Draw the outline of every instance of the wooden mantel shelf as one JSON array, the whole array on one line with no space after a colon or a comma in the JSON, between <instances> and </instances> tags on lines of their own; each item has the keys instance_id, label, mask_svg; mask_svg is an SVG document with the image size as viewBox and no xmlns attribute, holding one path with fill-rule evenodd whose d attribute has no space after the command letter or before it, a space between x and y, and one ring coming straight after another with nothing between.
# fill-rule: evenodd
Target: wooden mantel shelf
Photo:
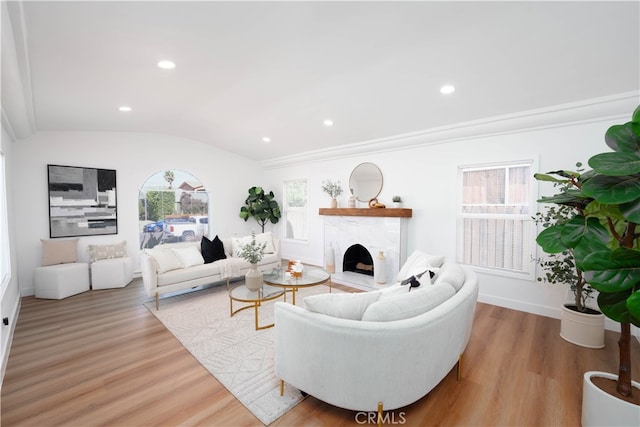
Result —
<instances>
[{"instance_id":1,"label":"wooden mantel shelf","mask_svg":"<svg viewBox=\"0 0 640 427\"><path fill-rule=\"evenodd\" d=\"M401 217L408 218L412 217L412 209L404 208L319 208L319 215L340 216L354 216L377 217Z\"/></svg>"}]
</instances>

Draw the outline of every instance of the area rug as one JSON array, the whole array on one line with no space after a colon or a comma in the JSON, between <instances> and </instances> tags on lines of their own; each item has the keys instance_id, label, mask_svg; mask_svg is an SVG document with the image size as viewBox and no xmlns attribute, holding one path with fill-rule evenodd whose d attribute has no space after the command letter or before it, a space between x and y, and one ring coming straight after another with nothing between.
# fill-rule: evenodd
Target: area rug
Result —
<instances>
[{"instance_id":1,"label":"area rug","mask_svg":"<svg viewBox=\"0 0 640 427\"><path fill-rule=\"evenodd\" d=\"M206 289L175 296L160 301L160 310L155 310L155 302L148 302L144 304L200 363L264 424L268 425L298 404L303 398L299 391L289 386L285 387L285 395L280 397L280 383L274 372L274 328L255 331L254 312L253 308L241 311L230 317L230 310L228 293L225 284ZM260 326L274 322L274 303L283 299L263 303L259 310ZM301 305L305 296L330 292L326 285L300 289L296 298L297 305ZM244 303L234 302L234 311ZM287 301L291 302L291 295L287 293Z\"/></svg>"}]
</instances>

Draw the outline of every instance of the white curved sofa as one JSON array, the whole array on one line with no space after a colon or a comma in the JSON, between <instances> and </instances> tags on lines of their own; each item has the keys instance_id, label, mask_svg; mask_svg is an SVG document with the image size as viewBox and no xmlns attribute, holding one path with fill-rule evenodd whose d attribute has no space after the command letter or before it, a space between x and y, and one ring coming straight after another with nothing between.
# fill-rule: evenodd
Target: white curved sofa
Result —
<instances>
[{"instance_id":1,"label":"white curved sofa","mask_svg":"<svg viewBox=\"0 0 640 427\"><path fill-rule=\"evenodd\" d=\"M141 272L145 289L149 297L155 297L156 309L159 309L159 296L164 294L219 282L226 281L227 287L231 279L244 276L250 267L250 263L238 256L238 241L245 245L249 236L239 238L223 238L224 252L227 258L205 263L202 257L201 242L182 242L157 245L152 249L146 249L140 254L141 264ZM271 247L266 250L262 260L257 264L260 271L268 271L281 266L280 249L280 240L274 237L268 232L257 236L267 238L271 243ZM175 259L171 258L172 253L179 256Z\"/></svg>"},{"instance_id":2,"label":"white curved sofa","mask_svg":"<svg viewBox=\"0 0 640 427\"><path fill-rule=\"evenodd\" d=\"M424 396L444 378L459 361L469 341L478 293L478 279L473 271L459 265L445 263L433 279L433 287L440 283L438 275L446 270L456 270L458 277L464 277L459 289L438 305L422 314L401 320L383 321L353 320L310 311L305 308L282 302L275 303L275 373L282 381L325 402L346 409L358 411L379 411L396 409L411 404ZM363 318L367 319L367 311L374 309L379 312L385 300L381 298L365 307ZM387 289L368 293L392 293L409 287L396 284ZM411 290L410 294L418 295L422 286ZM339 302L329 310L340 311Z\"/></svg>"}]
</instances>

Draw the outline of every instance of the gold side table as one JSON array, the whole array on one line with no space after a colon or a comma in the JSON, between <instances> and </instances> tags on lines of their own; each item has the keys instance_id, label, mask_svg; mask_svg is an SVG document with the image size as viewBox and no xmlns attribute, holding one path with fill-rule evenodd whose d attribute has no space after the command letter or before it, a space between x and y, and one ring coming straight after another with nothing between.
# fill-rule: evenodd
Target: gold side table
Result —
<instances>
[{"instance_id":1,"label":"gold side table","mask_svg":"<svg viewBox=\"0 0 640 427\"><path fill-rule=\"evenodd\" d=\"M255 325L256 330L266 329L274 326L274 323L259 327L259 308L263 302L264 302L276 299L285 294L285 290L281 288L277 288L266 285L263 285L262 288L257 291L252 291L243 285L234 288L229 291L230 305L230 316L233 317L237 312L254 307ZM244 302L242 303L250 303L233 311L233 301Z\"/></svg>"}]
</instances>

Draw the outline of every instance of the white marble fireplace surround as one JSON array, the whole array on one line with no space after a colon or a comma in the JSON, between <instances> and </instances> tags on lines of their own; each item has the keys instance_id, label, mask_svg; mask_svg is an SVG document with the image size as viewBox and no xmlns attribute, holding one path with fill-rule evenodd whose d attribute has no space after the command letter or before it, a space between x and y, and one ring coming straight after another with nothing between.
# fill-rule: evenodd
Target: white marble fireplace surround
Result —
<instances>
[{"instance_id":1,"label":"white marble fireplace surround","mask_svg":"<svg viewBox=\"0 0 640 427\"><path fill-rule=\"evenodd\" d=\"M333 216L324 216L324 241L325 249L331 245L334 251L335 265L335 272L331 278L336 282L364 290L379 289L388 286L394 282L400 267L406 259L407 225L408 218L394 217ZM360 244L368 250L374 262L379 252L383 251L386 261L385 267L387 280L385 284L374 283L374 277L350 271L343 272L343 260L345 252L354 244Z\"/></svg>"}]
</instances>

